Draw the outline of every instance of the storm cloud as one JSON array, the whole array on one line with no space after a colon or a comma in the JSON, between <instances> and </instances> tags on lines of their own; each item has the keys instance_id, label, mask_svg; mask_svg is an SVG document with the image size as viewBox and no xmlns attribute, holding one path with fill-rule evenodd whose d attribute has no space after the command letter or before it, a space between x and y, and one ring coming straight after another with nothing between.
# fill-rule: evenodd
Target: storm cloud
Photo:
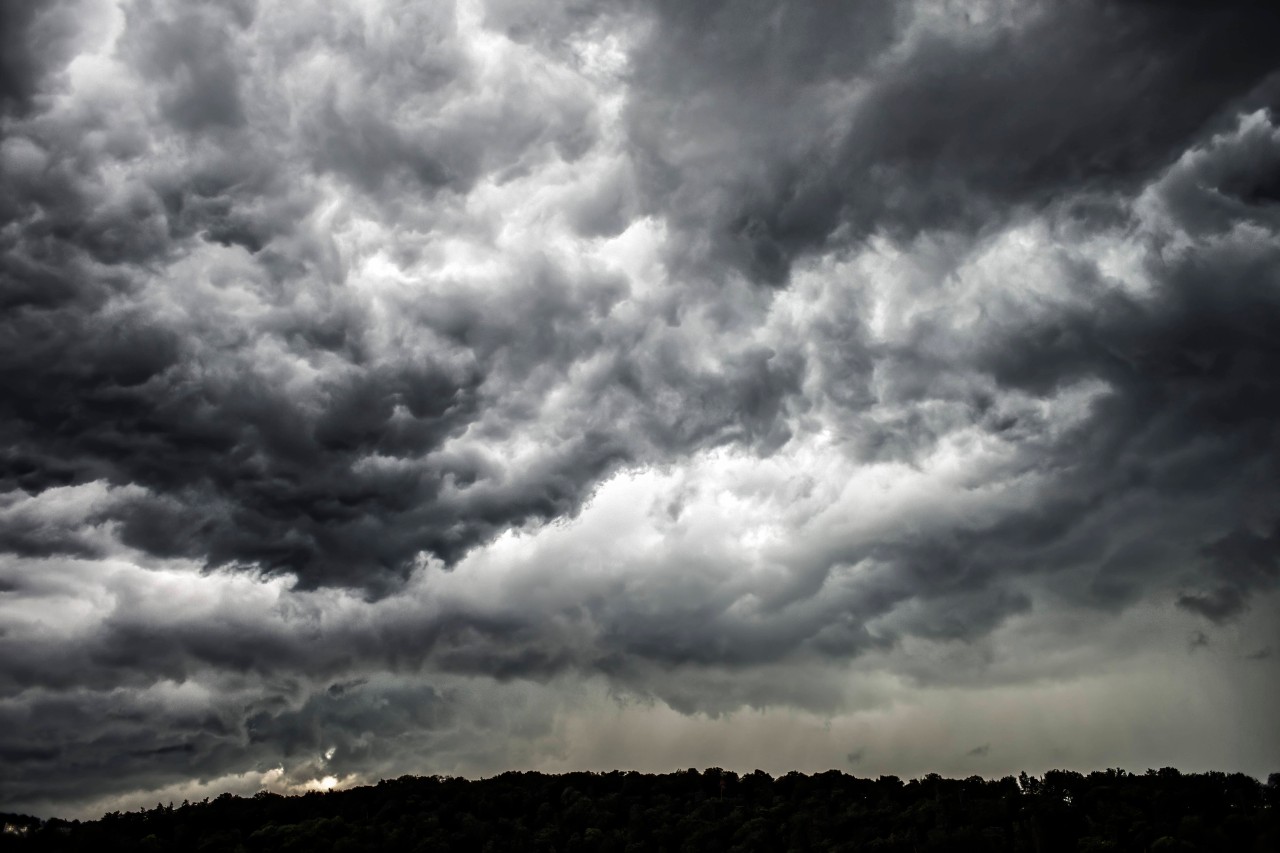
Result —
<instances>
[{"instance_id":1,"label":"storm cloud","mask_svg":"<svg viewBox=\"0 0 1280 853\"><path fill-rule=\"evenodd\" d=\"M3 5L0 58L0 806L53 813L204 791L319 788L394 774L688 761L651 743L664 737L710 762L931 772L924 749L964 773L1108 763L1092 743L1139 761L1275 770L1280 689L1273 656L1280 585L1280 99L1280 12L1258 3L1043 2L681 3L584 2L320 3L64 0ZM1229 704L1183 703L1143 735L1120 728L1210 681ZM1095 713L1087 724L1055 708L1075 704ZM619 736L622 719L651 742Z\"/></svg>"}]
</instances>

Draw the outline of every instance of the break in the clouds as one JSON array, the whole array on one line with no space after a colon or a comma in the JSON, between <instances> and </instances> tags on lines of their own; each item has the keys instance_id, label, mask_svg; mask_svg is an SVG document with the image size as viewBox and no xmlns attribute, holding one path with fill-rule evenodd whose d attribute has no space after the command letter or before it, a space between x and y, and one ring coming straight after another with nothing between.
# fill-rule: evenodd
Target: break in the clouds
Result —
<instances>
[{"instance_id":1,"label":"break in the clouds","mask_svg":"<svg viewBox=\"0 0 1280 853\"><path fill-rule=\"evenodd\" d=\"M1133 762L1269 772L1280 765L1276 611L1280 592L1280 10L1259 3L961 0L843 3L208 2L68 0L0 6L0 802L54 814L226 789L329 787L407 772L484 773L507 768L722 766L968 774Z\"/></svg>"}]
</instances>

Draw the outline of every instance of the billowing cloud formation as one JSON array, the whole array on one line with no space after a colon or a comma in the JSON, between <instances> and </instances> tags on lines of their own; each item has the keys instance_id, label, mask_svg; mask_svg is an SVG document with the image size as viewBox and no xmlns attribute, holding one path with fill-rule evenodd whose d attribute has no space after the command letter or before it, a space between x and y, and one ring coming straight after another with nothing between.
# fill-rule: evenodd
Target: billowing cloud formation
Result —
<instances>
[{"instance_id":1,"label":"billowing cloud formation","mask_svg":"<svg viewBox=\"0 0 1280 853\"><path fill-rule=\"evenodd\" d=\"M1201 679L1212 658L1239 702L1155 727L1174 740L1196 727L1253 738L1250 748L1202 733L1191 762L1280 760L1268 720L1280 697L1271 656L1280 565L1280 348L1280 80L1273 52L1280 14L1258 4L945 2L829 4L432 3L184 3L73 0L6 7L0 80L0 722L0 800L50 811L139 792L332 784L390 773L645 760L653 745L601 750L579 734L624 711L675 729L707 714L731 732L745 707L787 732L787 713L853 720L829 760L892 771L911 752L883 750L865 722L892 705L926 708L940 689L1040 715L1059 686L1105 717L1132 719L1099 697L1137 709L1170 699L1170 684L1114 675L1152 664ZM972 710L945 746L956 770L1108 759L1072 743L1012 748ZM887 725L905 743L920 716L905 712Z\"/></svg>"}]
</instances>

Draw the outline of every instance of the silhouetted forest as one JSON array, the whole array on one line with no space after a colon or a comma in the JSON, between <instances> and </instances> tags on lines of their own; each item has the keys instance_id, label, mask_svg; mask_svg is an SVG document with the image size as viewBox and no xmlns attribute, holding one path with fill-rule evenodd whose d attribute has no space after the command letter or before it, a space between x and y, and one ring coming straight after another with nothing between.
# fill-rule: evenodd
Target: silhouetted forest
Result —
<instances>
[{"instance_id":1,"label":"silhouetted forest","mask_svg":"<svg viewBox=\"0 0 1280 853\"><path fill-rule=\"evenodd\" d=\"M865 780L833 771L810 776L794 772L776 779L760 771L744 776L716 768L655 775L625 772L550 774L512 772L484 780L408 776L346 791L288 797L262 792L248 799L225 794L213 800L104 816L85 822L3 815L2 851L393 851L753 851L1036 851L1280 851L1280 774L1273 774L1266 785L1242 774L1183 774L1171 768L1134 775L1117 769L1087 774L1054 770L1042 777L945 779L935 774L907 782L891 776Z\"/></svg>"}]
</instances>

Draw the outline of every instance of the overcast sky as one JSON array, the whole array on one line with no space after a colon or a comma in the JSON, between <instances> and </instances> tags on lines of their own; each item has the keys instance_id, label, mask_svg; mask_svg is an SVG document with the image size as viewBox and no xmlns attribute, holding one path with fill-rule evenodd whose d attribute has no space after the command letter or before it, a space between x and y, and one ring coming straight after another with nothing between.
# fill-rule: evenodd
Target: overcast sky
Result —
<instances>
[{"instance_id":1,"label":"overcast sky","mask_svg":"<svg viewBox=\"0 0 1280 853\"><path fill-rule=\"evenodd\" d=\"M1113 767L1280 772L1280 71L1280 5L1249 2L962 0L827 2L251 0L4 0L0 23L0 809L79 817L161 800L359 784L406 773L480 776L507 770L726 768L956 776Z\"/></svg>"}]
</instances>

